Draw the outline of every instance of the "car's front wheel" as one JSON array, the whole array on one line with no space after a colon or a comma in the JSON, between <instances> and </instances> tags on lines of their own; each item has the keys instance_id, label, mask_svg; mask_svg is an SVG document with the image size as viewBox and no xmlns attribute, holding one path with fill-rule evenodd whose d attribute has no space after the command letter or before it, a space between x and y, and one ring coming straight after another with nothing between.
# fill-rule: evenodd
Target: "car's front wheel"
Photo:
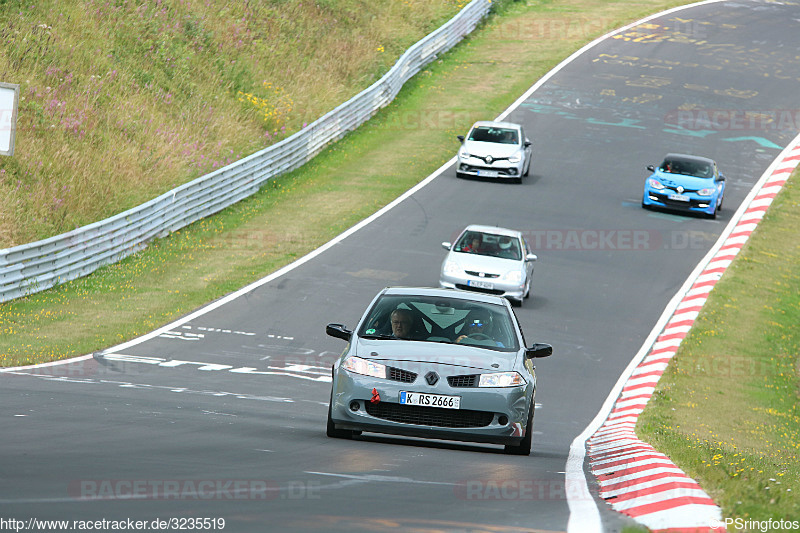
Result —
<instances>
[{"instance_id":1,"label":"car's front wheel","mask_svg":"<svg viewBox=\"0 0 800 533\"><path fill-rule=\"evenodd\" d=\"M332 420L331 413L333 399L331 395L331 400L329 406L327 421L327 429L326 433L328 437L332 438L351 439L356 432L349 430L337 429L334 424Z\"/></svg>"},{"instance_id":2,"label":"car's front wheel","mask_svg":"<svg viewBox=\"0 0 800 533\"><path fill-rule=\"evenodd\" d=\"M529 414L526 426L525 436L518 445L505 445L504 451L508 454L513 455L518 455L527 456L530 454L532 446L533 427L534 409L534 403L532 402L529 410Z\"/></svg>"}]
</instances>

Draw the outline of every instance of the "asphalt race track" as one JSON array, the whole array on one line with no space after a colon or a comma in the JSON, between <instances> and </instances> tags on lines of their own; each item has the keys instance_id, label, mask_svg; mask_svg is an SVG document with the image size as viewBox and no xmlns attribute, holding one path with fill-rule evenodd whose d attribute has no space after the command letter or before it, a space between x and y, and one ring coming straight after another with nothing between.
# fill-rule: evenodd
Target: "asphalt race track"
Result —
<instances>
[{"instance_id":1,"label":"asphalt race track","mask_svg":"<svg viewBox=\"0 0 800 533\"><path fill-rule=\"evenodd\" d=\"M531 175L520 185L456 179L452 166L381 217L296 268L161 334L74 363L0 374L1 425L0 516L20 520L152 520L174 518L224 518L226 531L564 531L569 517L564 474L570 443L587 426L675 293L717 239L743 198L778 153L799 131L800 3L746 0L706 4L666 14L604 40L558 71L510 114L509 120L523 123L535 146ZM440 245L469 223L494 224L523 230L538 254L532 296L517 311L529 342L551 342L555 355L539 361L534 450L530 457L505 456L498 446L416 440L366 434L350 442L325 437L330 368L345 342L325 336L325 324L338 321L352 327L377 291L387 285L435 286L444 252ZM686 152L715 158L728 180L723 210L717 220L644 210L640 206L646 164L658 164L666 152ZM622 518L598 502L607 529L617 528Z\"/></svg>"}]
</instances>

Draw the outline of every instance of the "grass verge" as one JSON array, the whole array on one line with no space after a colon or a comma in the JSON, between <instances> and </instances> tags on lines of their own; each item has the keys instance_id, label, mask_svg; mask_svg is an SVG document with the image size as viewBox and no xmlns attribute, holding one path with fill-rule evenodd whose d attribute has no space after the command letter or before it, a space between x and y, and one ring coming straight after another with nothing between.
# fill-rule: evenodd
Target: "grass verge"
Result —
<instances>
[{"instance_id":1,"label":"grass verge","mask_svg":"<svg viewBox=\"0 0 800 533\"><path fill-rule=\"evenodd\" d=\"M800 177L796 171L738 257L712 291L706 305L660 381L655 394L637 425L637 435L663 452L699 483L721 507L725 518L742 520L797 519L800 515L800 404L798 400L798 374L800 370Z\"/></svg>"}]
</instances>

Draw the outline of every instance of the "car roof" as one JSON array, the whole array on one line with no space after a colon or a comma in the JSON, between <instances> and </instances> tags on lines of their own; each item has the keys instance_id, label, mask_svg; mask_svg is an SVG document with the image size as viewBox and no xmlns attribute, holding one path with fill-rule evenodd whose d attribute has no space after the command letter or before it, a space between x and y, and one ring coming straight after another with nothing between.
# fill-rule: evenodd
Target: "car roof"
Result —
<instances>
[{"instance_id":1,"label":"car roof","mask_svg":"<svg viewBox=\"0 0 800 533\"><path fill-rule=\"evenodd\" d=\"M473 128L478 127L494 127L515 129L519 130L521 127L520 125L515 123L502 121L478 121L473 124Z\"/></svg>"},{"instance_id":2,"label":"car roof","mask_svg":"<svg viewBox=\"0 0 800 533\"><path fill-rule=\"evenodd\" d=\"M473 224L466 227L464 231L469 231L485 233L491 233L500 235L504 235L514 237L521 237L521 231L515 230L495 226L481 225Z\"/></svg>"},{"instance_id":3,"label":"car roof","mask_svg":"<svg viewBox=\"0 0 800 533\"><path fill-rule=\"evenodd\" d=\"M708 164L715 165L714 160L706 157L685 154L675 153L668 153L664 159L667 160L681 161L681 160L685 161L700 162Z\"/></svg>"},{"instance_id":4,"label":"car roof","mask_svg":"<svg viewBox=\"0 0 800 533\"><path fill-rule=\"evenodd\" d=\"M474 301L497 304L505 306L506 300L502 297L488 294L468 292L447 288L417 287L387 287L381 292L386 295L392 295L425 296L450 298L468 301Z\"/></svg>"}]
</instances>

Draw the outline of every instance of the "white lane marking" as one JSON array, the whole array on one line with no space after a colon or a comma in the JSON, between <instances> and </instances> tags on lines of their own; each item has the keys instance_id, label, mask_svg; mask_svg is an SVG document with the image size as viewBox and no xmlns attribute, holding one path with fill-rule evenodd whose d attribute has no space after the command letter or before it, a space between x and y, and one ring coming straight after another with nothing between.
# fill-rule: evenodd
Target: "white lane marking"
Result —
<instances>
[{"instance_id":1,"label":"white lane marking","mask_svg":"<svg viewBox=\"0 0 800 533\"><path fill-rule=\"evenodd\" d=\"M109 353L98 357L106 360L127 363L134 363L145 364L167 368L175 368L179 367L192 368L201 371L225 371L236 374L265 375L278 375L320 382L331 382L329 366L317 366L297 364L291 364L284 367L267 366L267 370L260 370L254 367L234 367L230 365L173 359L169 360L157 357L140 356L117 353Z\"/></svg>"},{"instance_id":2,"label":"white lane marking","mask_svg":"<svg viewBox=\"0 0 800 533\"><path fill-rule=\"evenodd\" d=\"M198 341L204 338L204 334L197 334L185 332L173 331L168 331L161 334L160 337L163 338L174 339L186 341Z\"/></svg>"},{"instance_id":3,"label":"white lane marking","mask_svg":"<svg viewBox=\"0 0 800 533\"><path fill-rule=\"evenodd\" d=\"M239 399L286 403L296 403L295 399L282 397L253 395L254 394L209 390L194 390L179 386L165 386L131 382L90 378L78 380L61 376L54 377L30 372L19 371L9 372L9 374L34 377L49 381L89 384L90 385L102 384L134 389L166 391L176 393L183 393L197 395L220 397L227 397ZM323 403L309 400L297 400L299 401L315 403ZM323 404L327 407L327 401Z\"/></svg>"},{"instance_id":4,"label":"white lane marking","mask_svg":"<svg viewBox=\"0 0 800 533\"><path fill-rule=\"evenodd\" d=\"M253 336L258 335L254 332L248 332L228 329L203 326L198 326L184 325L180 327L183 329L190 330L194 329L194 330L212 333L217 333L238 335L249 336ZM286 337L278 335L267 335L270 337L293 340L293 337Z\"/></svg>"}]
</instances>

